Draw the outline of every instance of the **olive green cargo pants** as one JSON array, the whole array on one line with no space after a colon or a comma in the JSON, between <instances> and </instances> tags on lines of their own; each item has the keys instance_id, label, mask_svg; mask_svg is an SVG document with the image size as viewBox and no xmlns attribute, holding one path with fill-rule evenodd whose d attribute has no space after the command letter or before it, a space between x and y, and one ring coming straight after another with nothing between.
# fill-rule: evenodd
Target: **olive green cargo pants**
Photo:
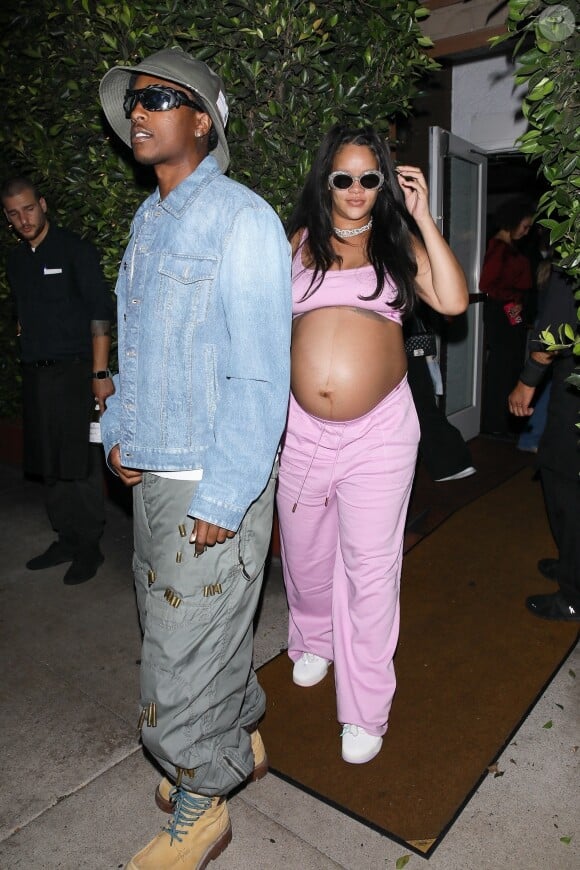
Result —
<instances>
[{"instance_id":1,"label":"olive green cargo pants","mask_svg":"<svg viewBox=\"0 0 580 870\"><path fill-rule=\"evenodd\" d=\"M164 478L145 472L142 483L134 489L134 549L133 566L143 639L141 666L141 729L143 743L171 780L198 794L224 796L249 776L254 765L249 734L265 711L265 697L252 667L253 622L259 599L271 534L275 481L273 476L263 493L250 507L235 537L209 548L196 559L189 539L193 522L186 512L198 483Z\"/></svg>"}]
</instances>

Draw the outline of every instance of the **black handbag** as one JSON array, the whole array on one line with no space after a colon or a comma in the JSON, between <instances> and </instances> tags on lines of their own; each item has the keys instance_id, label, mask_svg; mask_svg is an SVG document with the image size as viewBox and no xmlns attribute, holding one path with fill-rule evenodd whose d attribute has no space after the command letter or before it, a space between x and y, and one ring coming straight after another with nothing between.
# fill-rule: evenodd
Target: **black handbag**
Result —
<instances>
[{"instance_id":1,"label":"black handbag","mask_svg":"<svg viewBox=\"0 0 580 870\"><path fill-rule=\"evenodd\" d=\"M437 345L435 333L430 331L418 314L414 313L405 322L403 328L404 340L404 344L407 355L412 357L437 356Z\"/></svg>"}]
</instances>

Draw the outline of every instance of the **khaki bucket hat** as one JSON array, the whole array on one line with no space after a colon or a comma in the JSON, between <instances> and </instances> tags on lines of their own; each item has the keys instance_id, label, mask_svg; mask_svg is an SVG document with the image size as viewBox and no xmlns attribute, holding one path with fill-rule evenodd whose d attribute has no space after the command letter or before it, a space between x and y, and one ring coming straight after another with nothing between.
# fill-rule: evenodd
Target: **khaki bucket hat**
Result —
<instances>
[{"instance_id":1,"label":"khaki bucket hat","mask_svg":"<svg viewBox=\"0 0 580 870\"><path fill-rule=\"evenodd\" d=\"M228 107L223 83L220 77L209 68L206 63L195 58L178 48L168 48L153 54L134 66L116 66L107 71L100 83L99 93L102 106L108 121L113 129L126 145L131 147L130 136L131 122L125 116L123 105L126 90L130 87L132 77L139 74L147 74L179 84L193 91L200 97L210 116L218 138L218 144L212 153L224 173L228 168L230 157L225 132L228 115Z\"/></svg>"}]
</instances>

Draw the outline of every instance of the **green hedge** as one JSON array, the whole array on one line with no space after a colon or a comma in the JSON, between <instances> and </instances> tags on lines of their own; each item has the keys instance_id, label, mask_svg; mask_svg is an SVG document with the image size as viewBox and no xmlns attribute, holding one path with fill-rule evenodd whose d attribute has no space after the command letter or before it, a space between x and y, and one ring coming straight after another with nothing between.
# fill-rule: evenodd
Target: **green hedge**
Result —
<instances>
[{"instance_id":1,"label":"green hedge","mask_svg":"<svg viewBox=\"0 0 580 870\"><path fill-rule=\"evenodd\" d=\"M495 45L507 39L515 39L513 54L517 65L516 84L527 84L527 91L522 107L529 126L518 142L519 148L544 176L549 185L539 202L539 222L548 228L558 264L572 276L580 277L580 92L578 82L580 47L579 19L580 7L578 0L508 0L507 35L491 40Z\"/></svg>"},{"instance_id":2,"label":"green hedge","mask_svg":"<svg viewBox=\"0 0 580 870\"><path fill-rule=\"evenodd\" d=\"M98 83L106 70L120 62L135 62L163 47L177 45L208 61L224 78L230 105L228 136L232 156L231 175L261 193L285 219L292 205L322 134L337 120L373 122L386 134L394 117L408 113L421 75L434 64L423 51L429 41L422 37L416 21L428 13L417 1L351 2L212 2L205 0L136 0L130 4L113 0L36 0L29 4L5 0L0 15L0 103L4 115L0 135L0 173L2 178L15 173L31 174L41 186L54 220L92 239L101 251L106 276L113 286L132 215L154 182L150 174L135 165L130 154L107 128L98 103ZM0 416L18 413L18 371L13 324L4 273L0 274ZM8 229L4 231L3 250L12 242Z\"/></svg>"}]
</instances>

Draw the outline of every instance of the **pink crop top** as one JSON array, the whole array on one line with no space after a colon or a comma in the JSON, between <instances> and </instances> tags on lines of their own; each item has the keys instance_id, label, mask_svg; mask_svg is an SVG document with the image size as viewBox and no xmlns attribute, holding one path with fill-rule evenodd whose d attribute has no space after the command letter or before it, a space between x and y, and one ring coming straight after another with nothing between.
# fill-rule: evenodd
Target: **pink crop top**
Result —
<instances>
[{"instance_id":1,"label":"pink crop top","mask_svg":"<svg viewBox=\"0 0 580 870\"><path fill-rule=\"evenodd\" d=\"M314 293L303 299L308 292L313 270L305 268L302 262L302 246L300 244L292 262L292 281L293 317L319 308L339 306L354 307L375 312L401 325L403 315L401 309L393 309L390 304L396 297L397 291L391 280L387 278L381 295L373 299L362 299L358 296L369 296L376 291L376 274L372 265L343 270L330 270L325 273L323 280Z\"/></svg>"}]
</instances>

